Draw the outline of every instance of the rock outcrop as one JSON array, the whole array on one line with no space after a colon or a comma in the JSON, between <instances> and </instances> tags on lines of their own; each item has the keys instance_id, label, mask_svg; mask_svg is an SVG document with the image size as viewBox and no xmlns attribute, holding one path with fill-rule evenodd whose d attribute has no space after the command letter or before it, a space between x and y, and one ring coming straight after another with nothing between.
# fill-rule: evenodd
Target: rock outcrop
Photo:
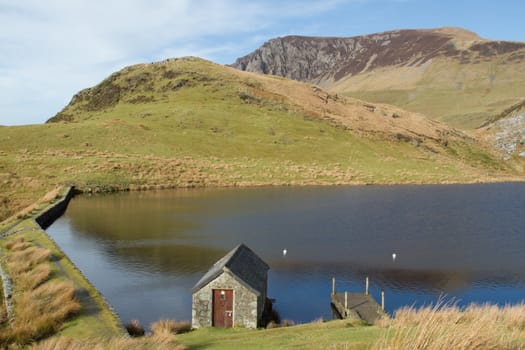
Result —
<instances>
[{"instance_id":1,"label":"rock outcrop","mask_svg":"<svg viewBox=\"0 0 525 350\"><path fill-rule=\"evenodd\" d=\"M502 151L504 155L504 159L509 160L514 154L525 159L525 112L516 116L497 121L495 127L500 129L495 135L495 146Z\"/></svg>"},{"instance_id":2,"label":"rock outcrop","mask_svg":"<svg viewBox=\"0 0 525 350\"><path fill-rule=\"evenodd\" d=\"M501 155L504 160L509 160L513 158L521 159L525 159L525 99L522 102L508 109L506 115L500 115L497 120L480 129L480 134L485 135L485 139L489 141Z\"/></svg>"}]
</instances>

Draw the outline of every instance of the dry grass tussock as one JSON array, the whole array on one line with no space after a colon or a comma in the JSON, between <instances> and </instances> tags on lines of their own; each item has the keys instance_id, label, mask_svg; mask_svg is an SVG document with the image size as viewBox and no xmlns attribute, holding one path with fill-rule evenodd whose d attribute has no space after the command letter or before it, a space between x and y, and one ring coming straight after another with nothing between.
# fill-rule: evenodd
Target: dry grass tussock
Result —
<instances>
[{"instance_id":1,"label":"dry grass tussock","mask_svg":"<svg viewBox=\"0 0 525 350\"><path fill-rule=\"evenodd\" d=\"M51 269L49 265L45 264L39 264L34 268L30 270L20 273L19 278L17 282L18 285L21 290L26 290L30 291L35 289L44 283L49 280L51 273Z\"/></svg>"},{"instance_id":2,"label":"dry grass tussock","mask_svg":"<svg viewBox=\"0 0 525 350\"><path fill-rule=\"evenodd\" d=\"M6 248L11 251L22 251L28 248L31 244L28 242L26 242L24 238L17 236L13 238L6 244Z\"/></svg>"},{"instance_id":3,"label":"dry grass tussock","mask_svg":"<svg viewBox=\"0 0 525 350\"><path fill-rule=\"evenodd\" d=\"M295 326L295 322L291 320L286 319L279 323L275 321L271 321L266 325L266 329L271 329L285 327L290 327ZM319 321L315 321L312 323L320 323Z\"/></svg>"},{"instance_id":4,"label":"dry grass tussock","mask_svg":"<svg viewBox=\"0 0 525 350\"><path fill-rule=\"evenodd\" d=\"M171 319L162 319L153 323L150 326L153 336L160 336L172 334L179 334L189 332L191 329L191 324L187 321L178 321Z\"/></svg>"},{"instance_id":5,"label":"dry grass tussock","mask_svg":"<svg viewBox=\"0 0 525 350\"><path fill-rule=\"evenodd\" d=\"M80 305L74 295L74 288L70 282L51 280L51 266L49 260L52 253L47 249L38 247L20 237L13 237L7 242L6 263L8 272L14 284L13 294L15 319L11 327L0 334L0 345L13 344L24 345L54 333L59 330L61 325L66 319L80 310Z\"/></svg>"},{"instance_id":6,"label":"dry grass tussock","mask_svg":"<svg viewBox=\"0 0 525 350\"><path fill-rule=\"evenodd\" d=\"M49 260L51 253L48 249L32 246L28 246L22 250L12 251L9 256L8 263L8 268L11 275L15 276L19 276L23 273L26 273L32 270L37 266Z\"/></svg>"},{"instance_id":7,"label":"dry grass tussock","mask_svg":"<svg viewBox=\"0 0 525 350\"><path fill-rule=\"evenodd\" d=\"M486 350L525 349L525 304L501 307L493 305L471 305L463 309L454 304L441 301L436 304L418 309L408 307L397 310L394 319L383 319L378 322L378 326L387 328L385 336L376 343L375 349L386 350L421 349L431 350L438 349L473 349Z\"/></svg>"},{"instance_id":8,"label":"dry grass tussock","mask_svg":"<svg viewBox=\"0 0 525 350\"><path fill-rule=\"evenodd\" d=\"M133 337L141 337L145 335L145 330L141 323L138 320L134 319L125 325L125 327L129 335Z\"/></svg>"},{"instance_id":9,"label":"dry grass tussock","mask_svg":"<svg viewBox=\"0 0 525 350\"><path fill-rule=\"evenodd\" d=\"M175 334L184 333L192 329L189 322L164 319L151 324L152 336L145 336L144 328L138 320L133 320L126 325L126 327L132 338L93 339L84 340L80 340L62 337L51 338L31 346L31 349L38 350L60 350L64 349L87 350L101 350L110 349L114 350L143 349L155 349L182 350L186 349L183 345L177 344Z\"/></svg>"}]
</instances>

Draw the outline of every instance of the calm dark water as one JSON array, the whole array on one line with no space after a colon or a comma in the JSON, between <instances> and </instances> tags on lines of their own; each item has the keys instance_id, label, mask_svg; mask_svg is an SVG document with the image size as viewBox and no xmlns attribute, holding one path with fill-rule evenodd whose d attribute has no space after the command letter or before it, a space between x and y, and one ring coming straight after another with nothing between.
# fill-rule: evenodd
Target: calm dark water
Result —
<instances>
[{"instance_id":1,"label":"calm dark water","mask_svg":"<svg viewBox=\"0 0 525 350\"><path fill-rule=\"evenodd\" d=\"M329 299L332 275L338 280L338 290L363 291L365 275L370 277L372 293L378 301L381 289L385 290L387 311L392 312L403 305L419 305L435 302L442 293L464 304L489 302L501 304L521 302L525 297L525 184L492 184L486 185L329 187L183 190L76 197L71 203L65 215L50 227L47 231L116 309L125 322L135 318L146 324L163 317L191 320L191 288L212 264L237 244L244 242L269 263L269 296L277 300L275 305L283 318L306 322L319 318L330 318ZM394 252L398 255L394 263L391 256ZM287 256L282 255L282 249L287 249Z\"/></svg>"}]
</instances>

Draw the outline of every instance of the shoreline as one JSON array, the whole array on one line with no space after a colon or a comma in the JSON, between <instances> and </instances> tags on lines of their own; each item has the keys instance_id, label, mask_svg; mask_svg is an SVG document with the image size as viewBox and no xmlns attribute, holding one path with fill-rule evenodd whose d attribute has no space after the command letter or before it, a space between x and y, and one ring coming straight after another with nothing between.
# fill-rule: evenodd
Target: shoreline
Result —
<instances>
[{"instance_id":1,"label":"shoreline","mask_svg":"<svg viewBox=\"0 0 525 350\"><path fill-rule=\"evenodd\" d=\"M82 187L75 187L76 194L104 194L120 192L139 192L155 190L197 189L206 189L237 188L242 189L246 188L279 187L287 188L288 187L317 187L366 186L400 186L415 185L419 186L446 185L474 185L512 183L525 183L525 178L519 177L510 177L498 179L494 178L486 181L477 179L472 181L461 181L447 180L439 182L410 181L402 182L365 182L361 181L355 182L346 182L342 181L338 182L309 181L273 182L251 182L247 181L219 184L189 184L185 185L177 184L154 184L132 185L125 187L115 186L111 185Z\"/></svg>"},{"instance_id":2,"label":"shoreline","mask_svg":"<svg viewBox=\"0 0 525 350\"><path fill-rule=\"evenodd\" d=\"M252 188L261 188L265 187L272 188L283 187L281 188L296 187L330 187L353 186L418 186L461 185L473 185L513 183L525 183L525 178L517 176L509 176L507 177L481 179L475 179L471 181L462 181L446 180L437 182L415 181L368 182L362 181L336 181L332 182L326 181L279 181L257 182L244 181L236 182L226 182L219 184L194 183L180 184L130 184L126 186L122 186L109 184L92 186L62 185L58 189L73 188L73 192L67 202L76 195L89 194L107 194L121 192L136 192L166 190L187 189L226 189L237 188L241 189ZM0 221L0 237L9 231L19 223L25 219L43 216L43 212L50 208L39 209L37 213L33 213L39 205L47 201L43 198L37 199L23 208L19 209L13 214L6 218ZM50 222L45 217L40 220L45 226L44 230L48 227L68 208L66 204L63 209L55 209L61 213Z\"/></svg>"}]
</instances>

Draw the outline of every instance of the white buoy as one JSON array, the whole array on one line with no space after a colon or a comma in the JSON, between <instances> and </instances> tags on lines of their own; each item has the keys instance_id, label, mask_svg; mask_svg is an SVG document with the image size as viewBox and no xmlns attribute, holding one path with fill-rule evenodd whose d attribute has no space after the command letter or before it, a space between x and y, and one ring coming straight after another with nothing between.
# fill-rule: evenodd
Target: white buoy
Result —
<instances>
[{"instance_id":1,"label":"white buoy","mask_svg":"<svg viewBox=\"0 0 525 350\"><path fill-rule=\"evenodd\" d=\"M395 252L394 254L393 252L392 257L393 262L395 262L397 256Z\"/></svg>"},{"instance_id":2,"label":"white buoy","mask_svg":"<svg viewBox=\"0 0 525 350\"><path fill-rule=\"evenodd\" d=\"M287 255L287 250L285 249L284 248L282 252L284 257L285 256Z\"/></svg>"}]
</instances>

